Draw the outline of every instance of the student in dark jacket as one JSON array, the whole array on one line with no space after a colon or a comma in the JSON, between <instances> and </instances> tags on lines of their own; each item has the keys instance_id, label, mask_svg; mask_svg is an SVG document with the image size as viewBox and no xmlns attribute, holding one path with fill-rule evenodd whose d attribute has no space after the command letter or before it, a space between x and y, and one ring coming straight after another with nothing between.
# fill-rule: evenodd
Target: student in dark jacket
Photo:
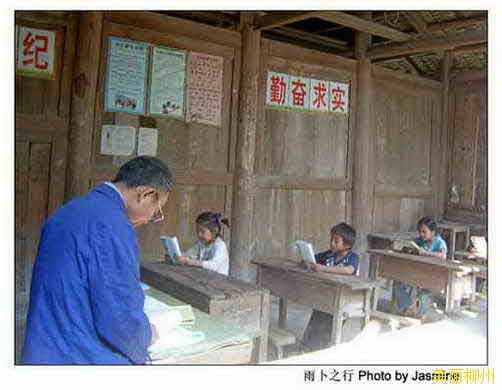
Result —
<instances>
[{"instance_id":1,"label":"student in dark jacket","mask_svg":"<svg viewBox=\"0 0 502 390\"><path fill-rule=\"evenodd\" d=\"M356 240L356 232L353 227L345 223L336 224L331 230L330 235L330 250L316 254L316 264L310 265L304 262L303 265L310 268L316 272L323 272L350 275L356 275L359 267L359 255L351 250ZM309 349L316 350L328 347L331 337L331 333L333 322L333 315L316 310L313 311L303 337L303 344Z\"/></svg>"}]
</instances>

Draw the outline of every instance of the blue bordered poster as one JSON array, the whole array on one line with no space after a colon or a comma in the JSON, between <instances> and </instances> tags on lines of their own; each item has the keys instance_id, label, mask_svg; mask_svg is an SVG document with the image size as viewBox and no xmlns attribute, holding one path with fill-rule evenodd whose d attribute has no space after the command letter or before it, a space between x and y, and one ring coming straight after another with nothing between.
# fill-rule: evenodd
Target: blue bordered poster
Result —
<instances>
[{"instance_id":1,"label":"blue bordered poster","mask_svg":"<svg viewBox=\"0 0 502 390\"><path fill-rule=\"evenodd\" d=\"M106 88L105 99L105 111L116 111L137 114L145 114L146 88L148 64L149 52L149 44L110 36L109 40L108 63Z\"/></svg>"}]
</instances>

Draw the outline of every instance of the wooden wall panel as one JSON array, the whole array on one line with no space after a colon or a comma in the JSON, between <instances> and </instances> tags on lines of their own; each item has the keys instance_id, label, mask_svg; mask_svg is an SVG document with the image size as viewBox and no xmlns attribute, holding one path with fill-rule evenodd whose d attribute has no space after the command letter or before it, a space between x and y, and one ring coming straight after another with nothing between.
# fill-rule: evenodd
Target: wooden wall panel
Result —
<instances>
[{"instance_id":1,"label":"wooden wall panel","mask_svg":"<svg viewBox=\"0 0 502 390\"><path fill-rule=\"evenodd\" d=\"M374 79L374 97L372 111L373 121L377 134L376 144L377 156L376 198L374 209L374 231L385 233L414 230L417 220L426 214L437 217L437 192L439 188L439 160L441 125L440 104L440 92L439 85L425 85L420 81L405 80L409 84L409 88L399 88L399 76L392 77L388 72L383 75L375 71L373 75Z\"/></svg>"},{"instance_id":2,"label":"wooden wall panel","mask_svg":"<svg viewBox=\"0 0 502 390\"><path fill-rule=\"evenodd\" d=\"M281 256L298 257L291 245L296 240L301 239L311 241L318 251L329 247L329 231L333 224L351 219L346 210L350 208L350 165L348 157L351 149L350 129L353 124L351 118L320 113L297 112L269 109L265 104L267 70L327 80L351 82L351 99L355 99L356 92L354 80L355 62L337 57L263 39L260 88L260 107L256 139L255 173L258 188L255 198L255 212L253 224L255 233L254 257Z\"/></svg>"},{"instance_id":3,"label":"wooden wall panel","mask_svg":"<svg viewBox=\"0 0 502 390\"><path fill-rule=\"evenodd\" d=\"M453 84L450 95L450 138L448 192L446 216L451 219L471 223L486 225L487 203L487 183L488 179L487 164L487 86L486 79L472 81L467 81ZM452 192L455 185L457 196Z\"/></svg>"}]
</instances>

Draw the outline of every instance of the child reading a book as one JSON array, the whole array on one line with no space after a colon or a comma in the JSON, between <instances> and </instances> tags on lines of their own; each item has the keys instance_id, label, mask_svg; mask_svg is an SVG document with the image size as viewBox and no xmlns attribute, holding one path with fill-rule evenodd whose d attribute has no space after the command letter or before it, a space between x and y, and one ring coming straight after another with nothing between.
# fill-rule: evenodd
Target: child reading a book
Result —
<instances>
[{"instance_id":1,"label":"child reading a book","mask_svg":"<svg viewBox=\"0 0 502 390\"><path fill-rule=\"evenodd\" d=\"M402 314L414 317L423 318L427 313L432 303L432 295L430 291L396 281L393 282L393 291L394 303L397 314ZM426 256L437 257L446 260L447 254L447 246L445 242L437 232L437 225L433 218L427 216L420 219L417 224L417 228L419 236L414 242L419 246L419 254Z\"/></svg>"},{"instance_id":2,"label":"child reading a book","mask_svg":"<svg viewBox=\"0 0 502 390\"><path fill-rule=\"evenodd\" d=\"M340 223L332 227L330 234L330 249L324 252L319 253L315 255L316 264L301 263L316 272L325 272L349 275L356 275L358 270L359 262L359 255L352 251L356 236L356 232L353 227L345 223ZM333 320L333 315L315 310L313 310L311 317L303 337L303 344L309 349L314 350L323 348L329 345Z\"/></svg>"},{"instance_id":3,"label":"child reading a book","mask_svg":"<svg viewBox=\"0 0 502 390\"><path fill-rule=\"evenodd\" d=\"M229 275L229 259L227 247L225 243L221 238L222 223L229 227L228 219L222 217L220 213L208 211L200 214L196 220L196 228L198 241L196 245L177 258L178 263L182 265L201 267L225 275Z\"/></svg>"}]
</instances>

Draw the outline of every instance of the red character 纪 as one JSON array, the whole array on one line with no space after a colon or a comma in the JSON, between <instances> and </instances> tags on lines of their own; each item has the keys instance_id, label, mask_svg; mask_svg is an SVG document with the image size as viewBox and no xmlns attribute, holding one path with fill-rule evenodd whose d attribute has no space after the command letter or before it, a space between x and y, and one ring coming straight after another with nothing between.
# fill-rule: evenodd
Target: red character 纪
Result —
<instances>
[{"instance_id":1,"label":"red character \u7eaa","mask_svg":"<svg viewBox=\"0 0 502 390\"><path fill-rule=\"evenodd\" d=\"M44 70L48 69L48 62L41 62L39 55L41 53L47 53L48 49L48 37L41 35L35 35L34 38L30 31L23 40L24 49L23 50L23 55L29 58L23 59L23 65L30 65L34 63L34 65L37 69ZM37 42L42 42L44 46L39 46Z\"/></svg>"},{"instance_id":2,"label":"red character \u7eaa","mask_svg":"<svg viewBox=\"0 0 502 390\"><path fill-rule=\"evenodd\" d=\"M317 108L322 108L326 107L325 97L327 88L323 82L319 82L314 88L314 91L316 96L313 102L314 106Z\"/></svg>"},{"instance_id":3,"label":"red character \u7eaa","mask_svg":"<svg viewBox=\"0 0 502 390\"><path fill-rule=\"evenodd\" d=\"M287 86L282 76L272 76L271 81L272 83L270 89L271 87L271 102L277 103L281 105L285 104L286 90L286 86Z\"/></svg>"},{"instance_id":4,"label":"red character \u7eaa","mask_svg":"<svg viewBox=\"0 0 502 390\"><path fill-rule=\"evenodd\" d=\"M293 98L293 105L295 106L299 106L303 107L305 103L306 90L305 89L306 83L303 82L299 80L297 81L293 81L292 83L294 87L292 90Z\"/></svg>"}]
</instances>

